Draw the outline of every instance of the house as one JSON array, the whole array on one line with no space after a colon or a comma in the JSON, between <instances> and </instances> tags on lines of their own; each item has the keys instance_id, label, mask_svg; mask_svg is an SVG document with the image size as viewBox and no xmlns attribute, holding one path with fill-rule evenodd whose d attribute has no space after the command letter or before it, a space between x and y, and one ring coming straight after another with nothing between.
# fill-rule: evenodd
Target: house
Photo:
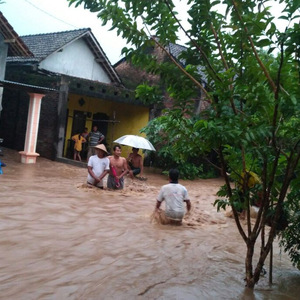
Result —
<instances>
[{"instance_id":1,"label":"house","mask_svg":"<svg viewBox=\"0 0 300 300\"><path fill-rule=\"evenodd\" d=\"M146 82L150 85L160 85L160 79L158 75L150 74L143 70L132 65L125 57L120 60L114 66L126 87L133 90L140 84ZM188 51L186 47L178 44L170 43L165 47L165 51L158 47L153 43L153 47L149 47L147 50L147 53L155 56L158 62L164 62L170 60L169 55L175 59L182 67L186 67L186 62L181 56L182 52ZM172 107L172 100L166 92L164 97L164 101L163 106L154 106L152 110L151 117L152 118L159 116L161 114L161 110L167 107ZM198 115L200 111L205 110L209 106L209 102L205 100L204 96L200 94L194 101L194 113ZM202 67L198 67L198 71L202 79L202 83L205 85L206 80L206 76L202 71Z\"/></svg>"},{"instance_id":2,"label":"house","mask_svg":"<svg viewBox=\"0 0 300 300\"><path fill-rule=\"evenodd\" d=\"M115 139L126 134L139 134L139 130L148 124L149 116L149 108L135 98L134 92L124 87L119 76L109 61L100 45L89 28L76 30L34 35L22 36L21 39L33 55L29 57L24 55L14 56L8 55L6 63L6 72L4 85L3 108L0 125L0 134L4 139L4 146L21 151L24 145L29 99L26 89L15 88L13 83L17 82L25 87L33 86L50 88L42 99L41 105L36 148L36 152L42 156L51 159L72 158L73 145L71 139L72 135L81 132L86 126L90 131L93 125L97 125L99 129L106 137L105 143L110 149Z\"/></svg>"},{"instance_id":3,"label":"house","mask_svg":"<svg viewBox=\"0 0 300 300\"><path fill-rule=\"evenodd\" d=\"M35 151L36 147L36 140L38 125L37 127L37 122L39 119L40 104L41 96L40 92L44 93L44 91L50 89L32 86L16 83L18 82L11 83L4 80L6 68L6 63L7 55L13 56L22 56L29 57L34 56L25 44L19 37L2 13L0 11L0 114L2 111L3 87L13 84L14 88L22 89L26 88L30 98L28 113L25 143L24 147L24 151L20 152L22 162L27 163L34 163L38 155Z\"/></svg>"},{"instance_id":4,"label":"house","mask_svg":"<svg viewBox=\"0 0 300 300\"><path fill-rule=\"evenodd\" d=\"M12 57L16 56L20 56L29 57L33 55L30 51L25 43L23 42L4 16L0 10L0 80L4 80L5 73L6 67L6 60L8 55ZM2 110L2 101L3 89L4 88L0 87L0 113Z\"/></svg>"}]
</instances>

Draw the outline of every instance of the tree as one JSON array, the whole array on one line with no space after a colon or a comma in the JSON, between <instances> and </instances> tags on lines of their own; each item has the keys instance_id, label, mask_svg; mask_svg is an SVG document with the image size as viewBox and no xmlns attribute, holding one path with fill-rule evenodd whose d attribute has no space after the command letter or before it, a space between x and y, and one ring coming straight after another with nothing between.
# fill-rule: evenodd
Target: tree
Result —
<instances>
[{"instance_id":1,"label":"tree","mask_svg":"<svg viewBox=\"0 0 300 300\"><path fill-rule=\"evenodd\" d=\"M294 228L287 225L284 217L287 207L296 216L299 205L288 205L292 203L299 203L295 190L299 184L300 139L299 134L299 80L300 26L297 22L300 1L279 0L273 2L262 0L222 0L224 14L220 13L220 1L200 0L188 0L189 28L184 28L178 17L173 0L149 0L145 1L131 0L68 0L77 5L84 4L85 8L97 13L103 24L111 21L111 29L115 29L132 46L123 49L123 53L135 64L154 74L158 74L163 84L174 102L173 108L163 113L164 129L161 133L163 138L171 140L174 147L174 155L180 155L176 151L183 139L188 151L200 154L213 150L218 156L220 169L224 177L224 185L219 192L220 199L215 203L218 209L230 206L238 229L247 247L245 263L246 285L253 288L258 281L265 261L272 248L273 240L280 231ZM146 52L146 48L156 45L164 51L170 42L175 43L179 38L179 32L183 32L188 39L187 50L180 56L188 63L184 69L171 55L169 61L159 62ZM210 108L191 124L185 120L193 117L192 100L201 93L211 103ZM284 244L288 252L292 248L296 265L300 247L294 230L286 231ZM284 6L280 18L288 22L285 30L281 33L269 8L275 2ZM256 195L260 195L260 206L254 225L250 222L250 206L257 202ZM173 128L174 119L184 130L185 134L177 135ZM253 172L260 178L259 183L254 185L250 184L250 176ZM161 99L162 91L152 87L153 95L152 99ZM239 216L240 209L246 211L246 227L241 222ZM259 237L261 241L259 257L253 256ZM139 89L139 97L143 97L143 89ZM145 89L148 99L150 87Z\"/></svg>"}]
</instances>

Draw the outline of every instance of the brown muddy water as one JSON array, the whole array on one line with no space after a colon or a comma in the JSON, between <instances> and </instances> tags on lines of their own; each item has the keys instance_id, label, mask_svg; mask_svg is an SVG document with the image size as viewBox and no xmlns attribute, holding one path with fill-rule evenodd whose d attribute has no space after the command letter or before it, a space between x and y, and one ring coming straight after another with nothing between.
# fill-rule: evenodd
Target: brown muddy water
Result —
<instances>
[{"instance_id":1,"label":"brown muddy water","mask_svg":"<svg viewBox=\"0 0 300 300\"><path fill-rule=\"evenodd\" d=\"M244 288L244 259L245 247L238 233L233 220L225 216L224 212L217 213L212 204L216 197L216 192L222 183L221 179L215 179L191 181L181 181L188 189L193 206L192 214L185 219L182 226L166 226L150 223L150 217L153 211L160 186L167 183L167 178L150 169L146 170L148 182L126 179L124 191L112 191L89 188L85 185L87 173L86 169L38 158L37 163L33 165L21 165L18 153L8 149L4 149L5 154L0 159L8 165L3 168L4 175L0 175L0 299L181 299L300 299L300 272L292 266L285 254L275 245L274 256L273 286L268 286L268 276L263 277L254 291ZM268 271L268 262L265 267Z\"/></svg>"}]
</instances>

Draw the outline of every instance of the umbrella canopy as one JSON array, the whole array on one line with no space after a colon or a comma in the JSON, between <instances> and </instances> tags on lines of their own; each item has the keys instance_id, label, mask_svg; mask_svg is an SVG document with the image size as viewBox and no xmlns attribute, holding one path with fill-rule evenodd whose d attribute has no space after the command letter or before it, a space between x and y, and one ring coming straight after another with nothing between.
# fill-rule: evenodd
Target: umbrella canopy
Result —
<instances>
[{"instance_id":1,"label":"umbrella canopy","mask_svg":"<svg viewBox=\"0 0 300 300\"><path fill-rule=\"evenodd\" d=\"M117 143L124 145L130 146L136 148L148 150L156 151L154 147L151 143L150 141L143 137L135 135L125 135L115 140L114 142Z\"/></svg>"}]
</instances>

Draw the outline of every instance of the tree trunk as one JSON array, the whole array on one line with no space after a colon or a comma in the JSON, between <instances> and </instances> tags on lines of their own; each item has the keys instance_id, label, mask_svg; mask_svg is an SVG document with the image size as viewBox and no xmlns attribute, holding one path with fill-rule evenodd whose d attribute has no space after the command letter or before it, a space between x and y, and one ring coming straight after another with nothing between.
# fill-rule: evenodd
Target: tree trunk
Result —
<instances>
[{"instance_id":1,"label":"tree trunk","mask_svg":"<svg viewBox=\"0 0 300 300\"><path fill-rule=\"evenodd\" d=\"M254 251L255 241L248 240L247 245L247 251L245 264L246 274L246 286L252 288L255 286L253 284L253 286L250 284L253 280L253 265L252 260L253 262L253 257Z\"/></svg>"},{"instance_id":2,"label":"tree trunk","mask_svg":"<svg viewBox=\"0 0 300 300\"><path fill-rule=\"evenodd\" d=\"M247 246L246 266L246 287L250 288L254 288L255 284L259 281L260 276L266 257L266 252L261 253L259 260L253 274L253 256L255 244L255 241L251 241Z\"/></svg>"}]
</instances>

